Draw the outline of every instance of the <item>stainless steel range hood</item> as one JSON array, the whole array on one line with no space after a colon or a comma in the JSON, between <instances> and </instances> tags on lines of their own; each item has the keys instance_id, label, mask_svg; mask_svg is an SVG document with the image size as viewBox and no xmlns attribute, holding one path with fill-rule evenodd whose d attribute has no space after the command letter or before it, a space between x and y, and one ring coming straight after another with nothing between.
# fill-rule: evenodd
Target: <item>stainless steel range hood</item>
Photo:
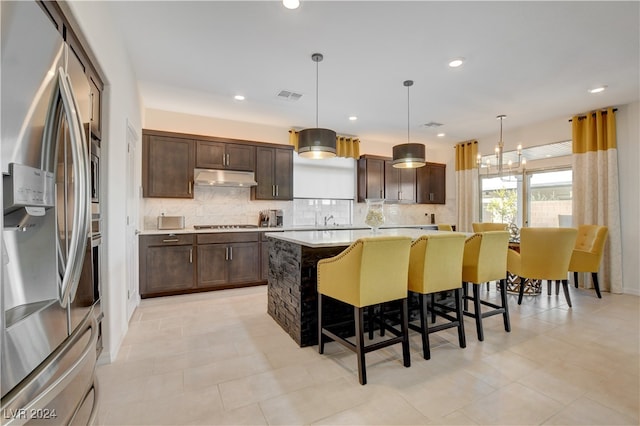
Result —
<instances>
[{"instance_id":1,"label":"stainless steel range hood","mask_svg":"<svg viewBox=\"0 0 640 426\"><path fill-rule=\"evenodd\" d=\"M194 171L194 181L196 185L235 187L247 187L256 186L257 184L254 173L251 172L223 170L201 169L196 168Z\"/></svg>"}]
</instances>

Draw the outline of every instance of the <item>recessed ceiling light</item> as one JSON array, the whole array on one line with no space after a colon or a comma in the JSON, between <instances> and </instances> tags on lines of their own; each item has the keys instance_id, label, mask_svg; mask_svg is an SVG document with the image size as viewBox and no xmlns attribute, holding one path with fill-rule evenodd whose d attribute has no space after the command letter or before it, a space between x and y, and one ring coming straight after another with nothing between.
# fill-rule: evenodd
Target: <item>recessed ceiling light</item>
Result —
<instances>
[{"instance_id":1,"label":"recessed ceiling light","mask_svg":"<svg viewBox=\"0 0 640 426\"><path fill-rule=\"evenodd\" d=\"M447 134L443 133L439 133L438 132L437 137L443 137Z\"/></svg>"},{"instance_id":2,"label":"recessed ceiling light","mask_svg":"<svg viewBox=\"0 0 640 426\"><path fill-rule=\"evenodd\" d=\"M605 85L596 87L593 88L588 90L589 93L593 94L600 93L606 90L607 86Z\"/></svg>"},{"instance_id":3,"label":"recessed ceiling light","mask_svg":"<svg viewBox=\"0 0 640 426\"><path fill-rule=\"evenodd\" d=\"M460 58L456 58L450 61L448 65L449 65L449 67L455 68L460 66L464 63L465 59L461 57Z\"/></svg>"},{"instance_id":4,"label":"recessed ceiling light","mask_svg":"<svg viewBox=\"0 0 640 426\"><path fill-rule=\"evenodd\" d=\"M351 121L355 121L359 118L356 116L349 116L348 120L349 119Z\"/></svg>"},{"instance_id":5,"label":"recessed ceiling light","mask_svg":"<svg viewBox=\"0 0 640 426\"><path fill-rule=\"evenodd\" d=\"M241 101L245 100L245 97L242 95L235 95L234 98L236 100Z\"/></svg>"},{"instance_id":6,"label":"recessed ceiling light","mask_svg":"<svg viewBox=\"0 0 640 426\"><path fill-rule=\"evenodd\" d=\"M296 9L299 7L300 3L300 1L298 0L283 0L282 2L283 6L287 8L288 9Z\"/></svg>"}]
</instances>

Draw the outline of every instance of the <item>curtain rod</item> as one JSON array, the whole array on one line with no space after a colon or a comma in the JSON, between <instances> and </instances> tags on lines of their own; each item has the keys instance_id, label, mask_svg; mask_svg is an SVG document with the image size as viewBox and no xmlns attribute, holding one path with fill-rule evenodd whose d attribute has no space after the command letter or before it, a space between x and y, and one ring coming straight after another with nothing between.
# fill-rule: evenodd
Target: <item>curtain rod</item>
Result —
<instances>
[{"instance_id":1,"label":"curtain rod","mask_svg":"<svg viewBox=\"0 0 640 426\"><path fill-rule=\"evenodd\" d=\"M581 119L587 118L587 115L581 115L583 116L578 116L579 121ZM601 112L605 114L607 114L607 110L602 110ZM613 112L617 112L618 109L614 107ZM569 119L568 122L572 122L572 119ZM592 115L593 116L595 115L595 111Z\"/></svg>"},{"instance_id":2,"label":"curtain rod","mask_svg":"<svg viewBox=\"0 0 640 426\"><path fill-rule=\"evenodd\" d=\"M477 140L473 139L471 140L469 140L456 143L453 147L455 149L458 145L471 144L477 144L478 142Z\"/></svg>"}]
</instances>

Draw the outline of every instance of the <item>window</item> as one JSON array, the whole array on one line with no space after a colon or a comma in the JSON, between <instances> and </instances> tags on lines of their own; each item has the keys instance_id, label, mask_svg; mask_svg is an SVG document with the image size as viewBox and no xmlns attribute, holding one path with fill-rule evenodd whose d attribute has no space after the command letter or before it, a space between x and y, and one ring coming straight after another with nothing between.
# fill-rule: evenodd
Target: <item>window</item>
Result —
<instances>
[{"instance_id":1,"label":"window","mask_svg":"<svg viewBox=\"0 0 640 426\"><path fill-rule=\"evenodd\" d=\"M525 222L527 226L534 227L555 227L560 226L560 219L562 215L566 215L570 216L572 213L572 169L565 169L563 170L555 170L526 173L527 185L527 205Z\"/></svg>"},{"instance_id":2,"label":"window","mask_svg":"<svg viewBox=\"0 0 640 426\"><path fill-rule=\"evenodd\" d=\"M479 182L481 206L480 221L487 222L515 223L517 226L544 227L571 226L566 225L563 218L572 214L572 170L567 164L570 160L559 165L557 160L552 168L544 165L546 159L558 157L569 157L571 153L571 141L557 143L523 149L523 155L527 159L530 169L501 176L491 174L487 168L482 168ZM484 165L492 156L486 156L481 159ZM507 158L515 153L505 153L503 158ZM530 163L533 159L535 166Z\"/></svg>"}]
</instances>

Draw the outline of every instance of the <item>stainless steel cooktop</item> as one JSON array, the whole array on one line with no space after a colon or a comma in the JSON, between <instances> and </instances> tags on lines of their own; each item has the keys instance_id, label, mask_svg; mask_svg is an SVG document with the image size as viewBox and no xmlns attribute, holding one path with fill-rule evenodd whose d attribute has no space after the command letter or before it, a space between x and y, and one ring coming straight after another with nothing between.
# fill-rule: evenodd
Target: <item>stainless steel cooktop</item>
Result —
<instances>
[{"instance_id":1,"label":"stainless steel cooktop","mask_svg":"<svg viewBox=\"0 0 640 426\"><path fill-rule=\"evenodd\" d=\"M257 225L241 224L225 224L221 225L194 225L194 229L198 230L203 229L244 229L255 228L259 227Z\"/></svg>"}]
</instances>

